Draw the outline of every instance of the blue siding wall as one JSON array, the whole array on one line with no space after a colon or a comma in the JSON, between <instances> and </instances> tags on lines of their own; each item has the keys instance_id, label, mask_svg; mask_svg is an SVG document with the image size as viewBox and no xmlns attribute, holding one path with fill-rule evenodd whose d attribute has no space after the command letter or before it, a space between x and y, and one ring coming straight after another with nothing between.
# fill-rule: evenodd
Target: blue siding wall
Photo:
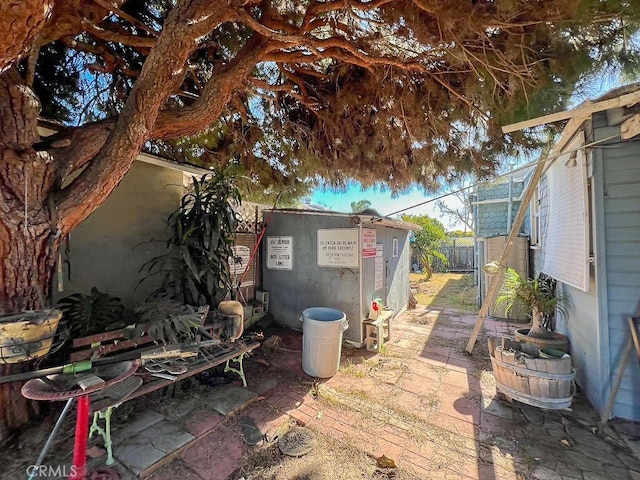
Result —
<instances>
[{"instance_id":1,"label":"blue siding wall","mask_svg":"<svg viewBox=\"0 0 640 480\"><path fill-rule=\"evenodd\" d=\"M508 179L501 179L497 182L485 183L478 185L476 193L476 201L504 199L504 202L479 204L477 209L476 230L477 235L488 237L508 234L507 224L508 214L508 202L509 184ZM514 181L512 191L512 197L519 197L524 189L523 182ZM516 216L520 203L514 200L512 208L512 220Z\"/></svg>"},{"instance_id":2,"label":"blue siding wall","mask_svg":"<svg viewBox=\"0 0 640 480\"><path fill-rule=\"evenodd\" d=\"M604 406L603 397L603 368L602 355L607 355L607 351L601 350L602 340L599 334L598 294L596 286L595 270L591 267L589 277L589 291L586 292L559 282L559 286L570 300L570 304L565 315L559 313L556 319L556 330L560 333L567 335L570 341L570 350L573 365L576 370L576 381L593 405L600 411ZM544 264L545 251L548 247L546 241L546 233L549 223L549 187L547 177L543 175L538 186L539 204L539 228L541 233L540 246L531 250L532 255L533 277L538 276Z\"/></svg>"},{"instance_id":3,"label":"blue siding wall","mask_svg":"<svg viewBox=\"0 0 640 480\"><path fill-rule=\"evenodd\" d=\"M611 377L615 374L623 348L630 334L626 317L640 314L640 141L617 143L602 149L604 186L604 219L606 266L606 296L608 317L601 320L608 323ZM633 356L628 365L614 405L613 416L640 421L640 371L639 364Z\"/></svg>"},{"instance_id":4,"label":"blue siding wall","mask_svg":"<svg viewBox=\"0 0 640 480\"><path fill-rule=\"evenodd\" d=\"M600 349L601 340L598 334L599 327L598 300L595 278L591 274L589 292L585 292L562 283L563 292L571 299L571 306L566 316L559 314L556 321L556 330L568 336L570 343L570 351L573 365L576 370L576 382L595 408L600 412L604 407L605 400L603 393L603 367L602 356L607 354Z\"/></svg>"}]
</instances>

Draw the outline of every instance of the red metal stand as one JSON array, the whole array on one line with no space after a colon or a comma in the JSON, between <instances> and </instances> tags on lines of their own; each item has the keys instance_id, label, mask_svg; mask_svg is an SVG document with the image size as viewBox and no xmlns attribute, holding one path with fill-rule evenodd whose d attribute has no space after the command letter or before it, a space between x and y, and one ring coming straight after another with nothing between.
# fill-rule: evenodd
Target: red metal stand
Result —
<instances>
[{"instance_id":1,"label":"red metal stand","mask_svg":"<svg viewBox=\"0 0 640 480\"><path fill-rule=\"evenodd\" d=\"M69 480L84 480L86 477L86 455L88 436L88 425L90 409L90 399L89 395L83 395L78 398L74 446L73 463Z\"/></svg>"},{"instance_id":2,"label":"red metal stand","mask_svg":"<svg viewBox=\"0 0 640 480\"><path fill-rule=\"evenodd\" d=\"M88 438L90 407L90 394L120 382L133 375L140 365L139 359L94 367L89 371L84 371L85 375L89 373L106 381L82 388L78 381L81 377L71 374L48 375L46 382L43 378L31 379L22 386L21 392L24 397L35 400L46 400L53 401L77 398L77 409L73 463L68 480L83 480L87 477L86 464L86 454ZM44 458L48 445L46 445L38 460L38 465ZM53 435L51 435L47 443L51 442Z\"/></svg>"}]
</instances>

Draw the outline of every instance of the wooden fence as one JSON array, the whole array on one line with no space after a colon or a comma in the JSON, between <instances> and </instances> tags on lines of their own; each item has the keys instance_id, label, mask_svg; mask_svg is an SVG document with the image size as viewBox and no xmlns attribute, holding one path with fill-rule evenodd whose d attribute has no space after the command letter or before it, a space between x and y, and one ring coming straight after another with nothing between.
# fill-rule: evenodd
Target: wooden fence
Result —
<instances>
[{"instance_id":1,"label":"wooden fence","mask_svg":"<svg viewBox=\"0 0 640 480\"><path fill-rule=\"evenodd\" d=\"M474 268L474 241L473 237L459 237L455 238L450 238L445 241L439 250L448 260L447 264L440 259L434 258L433 263L433 270L439 272L473 272Z\"/></svg>"}]
</instances>

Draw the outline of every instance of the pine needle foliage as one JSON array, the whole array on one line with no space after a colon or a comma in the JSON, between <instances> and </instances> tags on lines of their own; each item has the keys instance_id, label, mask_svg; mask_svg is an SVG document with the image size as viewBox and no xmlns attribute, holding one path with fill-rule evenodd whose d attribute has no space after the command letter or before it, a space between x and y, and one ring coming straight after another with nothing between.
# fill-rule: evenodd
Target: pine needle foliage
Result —
<instances>
[{"instance_id":1,"label":"pine needle foliage","mask_svg":"<svg viewBox=\"0 0 640 480\"><path fill-rule=\"evenodd\" d=\"M415 184L431 191L467 172L481 178L491 175L504 158L523 155L546 145L547 140L563 126L559 123L504 135L500 126L563 110L574 92L605 72L630 81L640 72L636 31L640 24L640 2L625 0L392 0L339 2L296 0L270 0L261 2L227 2L218 9L225 12L207 34L198 39L174 93L167 98L162 110L179 113L183 110L206 111L197 99L207 90L216 91L216 83L228 71L252 56L253 67L245 69L225 98L220 113L205 124L180 127L184 134L151 135L145 147L151 151L203 167L241 165L243 191L255 198L273 196L274 185L302 196L320 180L339 189L355 179L365 186L382 185L398 192ZM102 38L94 28L44 45L37 66L34 86L48 118L79 124L120 116L151 49ZM150 32L161 32L178 1L150 0L122 3L128 17L114 13L101 20L99 28L143 41L155 38Z\"/></svg>"}]
</instances>

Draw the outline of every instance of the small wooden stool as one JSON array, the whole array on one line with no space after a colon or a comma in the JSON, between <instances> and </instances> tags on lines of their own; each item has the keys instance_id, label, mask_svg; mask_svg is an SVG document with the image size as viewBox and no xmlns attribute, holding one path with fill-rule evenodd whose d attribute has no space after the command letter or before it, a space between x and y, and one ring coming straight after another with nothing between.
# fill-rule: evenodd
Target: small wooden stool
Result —
<instances>
[{"instance_id":1,"label":"small wooden stool","mask_svg":"<svg viewBox=\"0 0 640 480\"><path fill-rule=\"evenodd\" d=\"M363 322L365 326L365 338L364 342L367 350L380 352L382 345L391 339L391 321L395 312L389 310L383 310L378 316L377 320L364 320Z\"/></svg>"}]
</instances>

